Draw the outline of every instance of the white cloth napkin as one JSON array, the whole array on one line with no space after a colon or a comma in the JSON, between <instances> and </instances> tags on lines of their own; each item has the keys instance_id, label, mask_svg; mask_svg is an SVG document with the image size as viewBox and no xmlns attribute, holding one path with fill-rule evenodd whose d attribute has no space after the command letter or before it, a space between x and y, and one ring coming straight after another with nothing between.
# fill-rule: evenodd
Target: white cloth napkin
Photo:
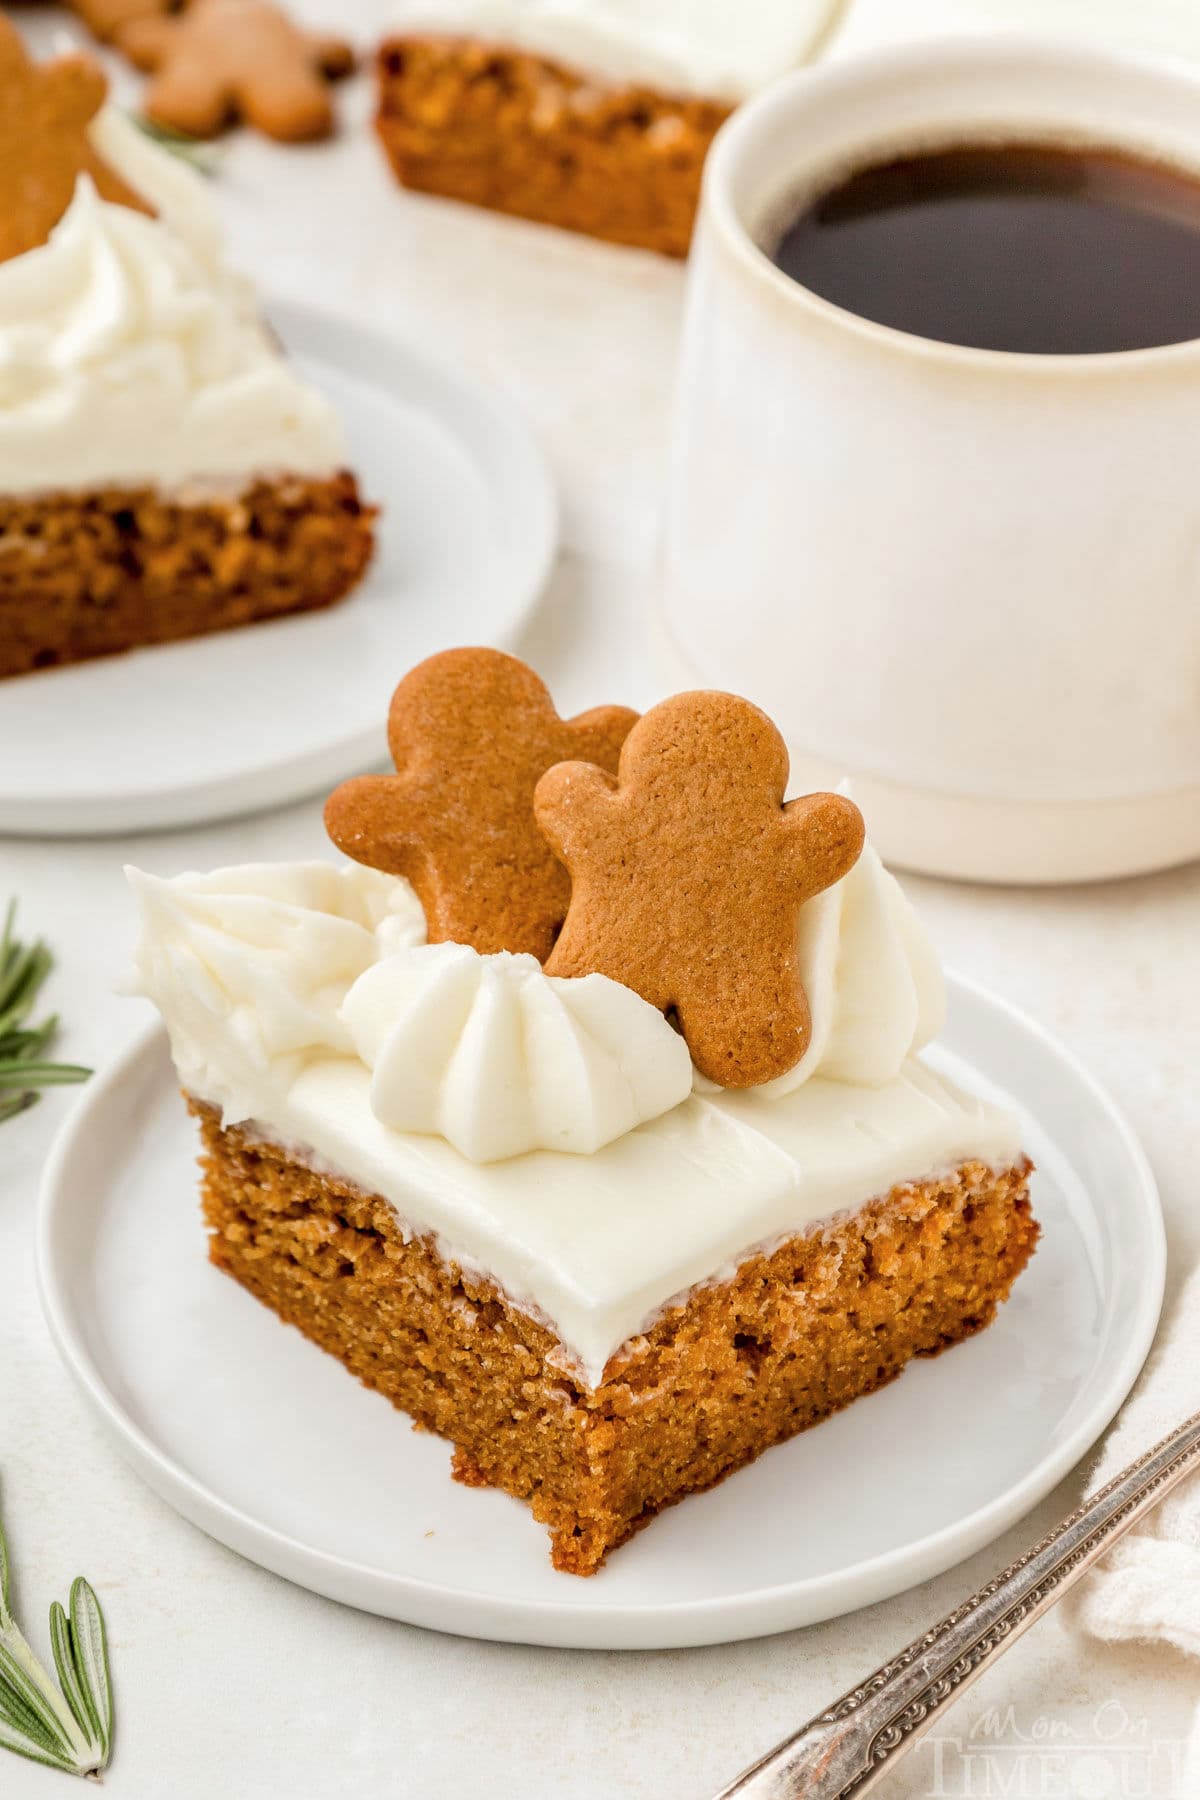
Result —
<instances>
[{"instance_id":1,"label":"white cloth napkin","mask_svg":"<svg viewBox=\"0 0 1200 1800\"><path fill-rule=\"evenodd\" d=\"M1108 1641L1161 1641L1200 1659L1200 1476L1193 1474L1175 1489L1133 1531L1127 1534L1070 1597L1067 1618L1080 1631ZM1200 1268L1196 1269L1167 1319L1138 1385L1107 1440L1089 1485L1093 1492L1200 1408ZM1183 1793L1200 1795L1200 1708L1198 1704L1187 1756Z\"/></svg>"}]
</instances>

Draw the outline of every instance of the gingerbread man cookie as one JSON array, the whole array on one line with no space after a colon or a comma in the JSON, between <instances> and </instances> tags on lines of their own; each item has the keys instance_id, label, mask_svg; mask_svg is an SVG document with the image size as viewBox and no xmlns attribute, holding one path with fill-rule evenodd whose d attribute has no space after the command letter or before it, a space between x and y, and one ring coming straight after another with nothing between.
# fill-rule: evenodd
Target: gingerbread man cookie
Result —
<instances>
[{"instance_id":1,"label":"gingerbread man cookie","mask_svg":"<svg viewBox=\"0 0 1200 1800\"><path fill-rule=\"evenodd\" d=\"M0 262L44 244L70 204L80 174L89 175L102 199L147 212L153 211L92 148L87 129L106 98L107 84L102 70L86 55L66 55L41 65L33 64L15 27L0 14Z\"/></svg>"},{"instance_id":2,"label":"gingerbread man cookie","mask_svg":"<svg viewBox=\"0 0 1200 1800\"><path fill-rule=\"evenodd\" d=\"M633 989L677 1021L699 1070L722 1087L760 1085L792 1068L807 1048L812 1023L798 968L798 915L802 904L841 878L856 862L864 840L863 819L851 801L835 794L815 794L783 804L789 765L784 742L767 716L747 701L720 692L680 694L647 712L625 740L616 777L580 762L560 764L541 778L534 797L538 823L573 879L567 919L545 968L554 976L578 976L597 970Z\"/></svg>"},{"instance_id":3,"label":"gingerbread man cookie","mask_svg":"<svg viewBox=\"0 0 1200 1800\"><path fill-rule=\"evenodd\" d=\"M116 41L138 67L155 72L144 99L146 114L163 125L196 138L212 137L238 118L280 141L307 141L329 136L335 124L327 83L354 68L354 53L346 41L303 30L270 0L193 0L177 17L155 11L132 19L116 32Z\"/></svg>"},{"instance_id":4,"label":"gingerbread man cookie","mask_svg":"<svg viewBox=\"0 0 1200 1800\"><path fill-rule=\"evenodd\" d=\"M326 828L337 847L356 861L410 879L424 907L430 942L453 941L487 952L526 951L544 961L567 912L571 881L536 826L532 800L539 777L552 765L574 757L615 771L622 743L638 717L628 709L609 705L564 721L558 716L543 682L523 663L495 650L464 648L436 655L414 669L399 685L391 703L388 734L396 775L353 778L334 791L325 810Z\"/></svg>"}]
</instances>

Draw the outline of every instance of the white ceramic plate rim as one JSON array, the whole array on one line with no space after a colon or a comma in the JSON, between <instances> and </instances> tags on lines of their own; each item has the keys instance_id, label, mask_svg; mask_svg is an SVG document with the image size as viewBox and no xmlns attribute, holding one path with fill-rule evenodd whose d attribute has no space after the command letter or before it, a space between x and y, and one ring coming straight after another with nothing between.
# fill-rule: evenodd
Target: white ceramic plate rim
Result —
<instances>
[{"instance_id":1,"label":"white ceramic plate rim","mask_svg":"<svg viewBox=\"0 0 1200 1800\"><path fill-rule=\"evenodd\" d=\"M1082 1459L1118 1411L1143 1366L1157 1330L1165 1286L1166 1235L1156 1181L1142 1147L1120 1108L1081 1062L1051 1032L982 985L947 971L947 983L1002 1013L1060 1059L1108 1116L1128 1158L1129 1206L1138 1210L1143 1254L1137 1305L1120 1355L1088 1411L1058 1446L1021 1479L952 1526L835 1572L718 1597L665 1603L589 1605L585 1612L568 1600L516 1602L482 1591L395 1573L311 1547L231 1504L167 1456L121 1407L97 1370L71 1305L65 1271L58 1266L54 1239L58 1215L70 1203L63 1175L79 1140L93 1128L93 1118L156 1039L166 1036L160 1021L150 1021L109 1068L93 1079L52 1146L40 1189L35 1254L39 1293L51 1336L73 1378L126 1459L158 1494L195 1525L262 1566L330 1598L396 1619L489 1640L591 1648L664 1648L726 1642L771 1634L876 1603L939 1573L983 1547L1034 1507ZM819 1592L826 1596L815 1611L803 1602Z\"/></svg>"},{"instance_id":2,"label":"white ceramic plate rim","mask_svg":"<svg viewBox=\"0 0 1200 1800\"><path fill-rule=\"evenodd\" d=\"M423 394L433 397L429 411L468 446L487 453L482 467L497 506L509 523L505 555L490 572L498 622L489 639L504 648L516 642L540 599L557 555L560 531L559 499L546 460L519 411L483 381L465 376L445 362L348 316L300 302L279 299L265 301L262 312L286 345L349 369L368 357L375 377L419 412ZM122 789L115 797L101 802L93 792L60 789L52 799L27 800L0 787L0 829L21 836L99 836L209 822L296 801L382 760L380 722L322 740L308 752L256 759L245 780L214 782L169 776Z\"/></svg>"}]
</instances>

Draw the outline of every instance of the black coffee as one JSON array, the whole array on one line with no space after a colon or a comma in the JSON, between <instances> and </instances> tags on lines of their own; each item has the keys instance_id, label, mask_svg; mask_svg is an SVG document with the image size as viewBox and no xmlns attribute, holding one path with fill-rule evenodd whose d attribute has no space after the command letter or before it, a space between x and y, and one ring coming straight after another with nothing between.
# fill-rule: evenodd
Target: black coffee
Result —
<instances>
[{"instance_id":1,"label":"black coffee","mask_svg":"<svg viewBox=\"0 0 1200 1800\"><path fill-rule=\"evenodd\" d=\"M925 338L993 350L1077 354L1135 349L1200 338L1200 183L1181 171L1107 150L1031 144L961 146L901 157L861 169L808 205L785 231L772 258L781 270L822 297L860 316Z\"/></svg>"}]
</instances>

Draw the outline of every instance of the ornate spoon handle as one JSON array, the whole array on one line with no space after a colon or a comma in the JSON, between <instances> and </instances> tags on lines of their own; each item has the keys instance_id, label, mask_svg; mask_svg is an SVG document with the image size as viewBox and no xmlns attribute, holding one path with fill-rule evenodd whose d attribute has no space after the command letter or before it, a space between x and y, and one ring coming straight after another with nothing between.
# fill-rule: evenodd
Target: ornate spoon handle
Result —
<instances>
[{"instance_id":1,"label":"ornate spoon handle","mask_svg":"<svg viewBox=\"0 0 1200 1800\"><path fill-rule=\"evenodd\" d=\"M979 1592L724 1788L714 1800L859 1800L981 1673L1171 1489L1192 1468L1200 1465L1200 1417L1198 1413L1124 1471Z\"/></svg>"}]
</instances>

